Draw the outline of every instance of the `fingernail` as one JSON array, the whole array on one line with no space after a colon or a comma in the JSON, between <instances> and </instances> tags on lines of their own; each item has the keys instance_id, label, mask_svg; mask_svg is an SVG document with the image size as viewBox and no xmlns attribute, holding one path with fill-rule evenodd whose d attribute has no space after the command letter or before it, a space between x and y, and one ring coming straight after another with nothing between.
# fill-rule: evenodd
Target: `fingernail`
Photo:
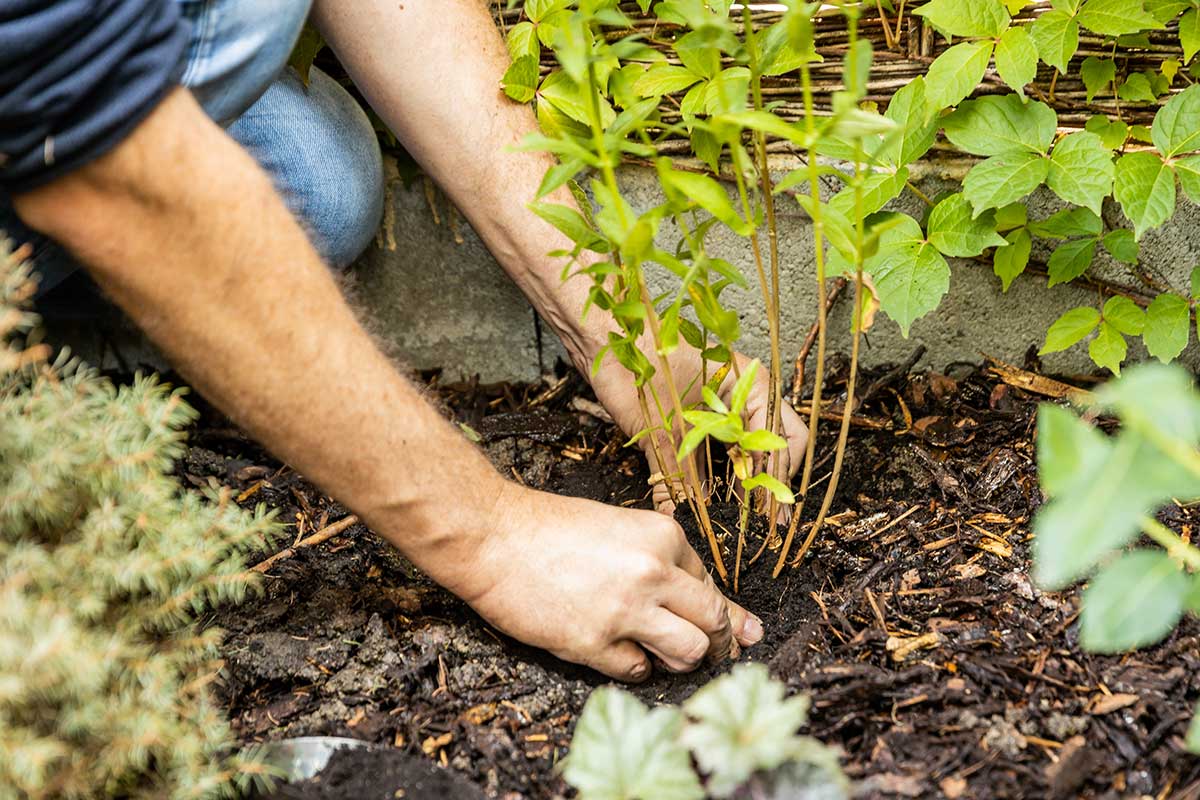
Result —
<instances>
[{"instance_id":1,"label":"fingernail","mask_svg":"<svg viewBox=\"0 0 1200 800\"><path fill-rule=\"evenodd\" d=\"M642 662L634 667L631 672L631 678L635 681L641 681L649 674L649 664L646 662Z\"/></svg>"},{"instance_id":2,"label":"fingernail","mask_svg":"<svg viewBox=\"0 0 1200 800\"><path fill-rule=\"evenodd\" d=\"M750 645L754 644L761 640L764 634L763 627L761 620L752 614L747 614L746 618L742 626L741 639L745 644Z\"/></svg>"}]
</instances>

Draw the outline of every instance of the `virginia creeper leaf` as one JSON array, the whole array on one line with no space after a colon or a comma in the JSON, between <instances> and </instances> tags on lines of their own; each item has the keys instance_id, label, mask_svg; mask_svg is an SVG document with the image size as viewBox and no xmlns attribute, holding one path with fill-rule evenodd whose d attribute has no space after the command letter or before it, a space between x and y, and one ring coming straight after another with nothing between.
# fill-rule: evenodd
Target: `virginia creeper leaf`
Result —
<instances>
[{"instance_id":1,"label":"virginia creeper leaf","mask_svg":"<svg viewBox=\"0 0 1200 800\"><path fill-rule=\"evenodd\" d=\"M996 69L1001 78L1021 97L1025 96L1024 87L1035 80L1039 56L1035 43L1024 26L1012 26L1005 31L997 43L994 54Z\"/></svg>"},{"instance_id":2,"label":"virginia creeper leaf","mask_svg":"<svg viewBox=\"0 0 1200 800\"><path fill-rule=\"evenodd\" d=\"M1017 151L1010 153L994 156L973 167L968 173L963 183L963 192L973 207L975 217L989 209L997 208L1020 200L1038 188L1047 178L1051 163L1044 155L1029 151Z\"/></svg>"},{"instance_id":3,"label":"virginia creeper leaf","mask_svg":"<svg viewBox=\"0 0 1200 800\"><path fill-rule=\"evenodd\" d=\"M1079 24L1071 13L1056 8L1038 16L1030 26L1030 32L1042 61L1055 68L1062 74L1066 74L1068 63L1078 48L1079 44Z\"/></svg>"},{"instance_id":4,"label":"virginia creeper leaf","mask_svg":"<svg viewBox=\"0 0 1200 800\"><path fill-rule=\"evenodd\" d=\"M1184 192L1193 203L1200 204L1200 155L1195 155L1175 160L1175 171Z\"/></svg>"},{"instance_id":5,"label":"virginia creeper leaf","mask_svg":"<svg viewBox=\"0 0 1200 800\"><path fill-rule=\"evenodd\" d=\"M1107 36L1121 36L1147 30L1156 30L1162 28L1162 24L1145 10L1142 0L1085 0L1077 15L1078 22L1085 28Z\"/></svg>"},{"instance_id":6,"label":"virginia creeper leaf","mask_svg":"<svg viewBox=\"0 0 1200 800\"><path fill-rule=\"evenodd\" d=\"M1109 445L1105 435L1063 406L1046 403L1041 405L1038 410L1036 441L1038 474L1040 483L1048 495L1053 496L1070 486L1085 465L1103 458L1108 452Z\"/></svg>"},{"instance_id":7,"label":"virginia creeper leaf","mask_svg":"<svg viewBox=\"0 0 1200 800\"><path fill-rule=\"evenodd\" d=\"M1113 258L1122 263L1130 265L1137 265L1139 258L1139 246L1131 230L1120 228L1109 232L1103 237L1102 242L1105 248Z\"/></svg>"},{"instance_id":8,"label":"virginia creeper leaf","mask_svg":"<svg viewBox=\"0 0 1200 800\"><path fill-rule=\"evenodd\" d=\"M650 67L634 84L634 91L643 96L650 97L676 93L690 87L701 80L701 76L697 75L685 67L666 64L657 64Z\"/></svg>"},{"instance_id":9,"label":"virginia creeper leaf","mask_svg":"<svg viewBox=\"0 0 1200 800\"><path fill-rule=\"evenodd\" d=\"M1193 85L1170 99L1156 114L1151 131L1154 145L1162 155L1168 158L1200 149L1200 85Z\"/></svg>"},{"instance_id":10,"label":"virginia creeper leaf","mask_svg":"<svg viewBox=\"0 0 1200 800\"><path fill-rule=\"evenodd\" d=\"M1142 334L1145 324L1145 312L1126 296L1116 295L1107 300L1102 310L1102 315L1105 321L1110 324L1121 333L1134 336Z\"/></svg>"},{"instance_id":11,"label":"virginia creeper leaf","mask_svg":"<svg viewBox=\"0 0 1200 800\"><path fill-rule=\"evenodd\" d=\"M885 112L885 116L897 124L897 131L886 139L879 155L884 162L897 169L915 162L926 154L935 142L939 125L938 117L928 114L925 79L919 76L893 95Z\"/></svg>"},{"instance_id":12,"label":"virginia creeper leaf","mask_svg":"<svg viewBox=\"0 0 1200 800\"><path fill-rule=\"evenodd\" d=\"M1016 277L1023 273L1027 266L1030 258L1032 246L1032 239L1027 229L1022 227L1013 231L1005 237L1010 244L1006 247L998 247L995 252L993 265L994 273L1001 279L1003 291L1007 291Z\"/></svg>"},{"instance_id":13,"label":"virginia creeper leaf","mask_svg":"<svg viewBox=\"0 0 1200 800\"><path fill-rule=\"evenodd\" d=\"M1001 0L930 0L932 1L914 10L913 14L920 16L937 29L950 36L974 38L994 38L1000 36L1009 25L1011 18Z\"/></svg>"},{"instance_id":14,"label":"virginia creeper leaf","mask_svg":"<svg viewBox=\"0 0 1200 800\"><path fill-rule=\"evenodd\" d=\"M1113 59L1101 59L1094 56L1088 56L1081 65L1080 75L1085 85L1087 102L1091 103L1096 95L1110 88L1116 76L1116 65Z\"/></svg>"},{"instance_id":15,"label":"virginia creeper leaf","mask_svg":"<svg viewBox=\"0 0 1200 800\"><path fill-rule=\"evenodd\" d=\"M959 43L944 51L930 66L925 77L927 102L931 110L938 110L954 106L971 94L983 79L992 54L993 44L990 40Z\"/></svg>"},{"instance_id":16,"label":"virginia creeper leaf","mask_svg":"<svg viewBox=\"0 0 1200 800\"><path fill-rule=\"evenodd\" d=\"M1100 312L1094 308L1085 306L1071 309L1059 317L1048 329L1045 342L1038 354L1043 355L1066 350L1080 341L1092 332L1100 321Z\"/></svg>"},{"instance_id":17,"label":"virginia creeper leaf","mask_svg":"<svg viewBox=\"0 0 1200 800\"><path fill-rule=\"evenodd\" d=\"M1069 135L1057 143L1051 156L1048 174L1046 181L1049 188L1065 201L1088 208L1098 215L1102 213L1103 200L1111 194L1115 168L1110 150L1106 149L1099 135L1086 131L1079 131Z\"/></svg>"},{"instance_id":18,"label":"virginia creeper leaf","mask_svg":"<svg viewBox=\"0 0 1200 800\"><path fill-rule=\"evenodd\" d=\"M994 214L988 213L976 216L965 194L959 193L945 198L931 211L928 224L929 240L944 255L960 257L972 257L980 255L989 247L1003 247L1007 242L996 232Z\"/></svg>"},{"instance_id":19,"label":"virginia creeper leaf","mask_svg":"<svg viewBox=\"0 0 1200 800\"><path fill-rule=\"evenodd\" d=\"M1139 240L1146 231L1161 226L1174 214L1176 201L1175 175L1171 168L1160 159L1158 155L1148 152L1136 152L1124 155L1117 161L1114 188L1114 194L1125 215L1135 225L1135 237Z\"/></svg>"},{"instance_id":20,"label":"virginia creeper leaf","mask_svg":"<svg viewBox=\"0 0 1200 800\"><path fill-rule=\"evenodd\" d=\"M950 270L946 261L934 246L926 240L918 223L907 215L897 215L895 223L881 234L878 252L864 261L864 270L873 277L878 298L885 313L898 323L904 336L908 335L912 322L936 308L949 286Z\"/></svg>"},{"instance_id":21,"label":"virginia creeper leaf","mask_svg":"<svg viewBox=\"0 0 1200 800\"><path fill-rule=\"evenodd\" d=\"M1156 296L1147 309L1143 340L1149 354L1164 363L1172 361L1179 356L1187 345L1190 335L1190 310L1188 301L1174 293L1163 293Z\"/></svg>"},{"instance_id":22,"label":"virginia creeper leaf","mask_svg":"<svg viewBox=\"0 0 1200 800\"><path fill-rule=\"evenodd\" d=\"M1093 262L1097 246L1097 239L1088 238L1069 240L1058 246L1051 255L1047 263L1047 269L1049 277L1048 286L1052 287L1059 284L1066 283L1082 275Z\"/></svg>"},{"instance_id":23,"label":"virginia creeper leaf","mask_svg":"<svg viewBox=\"0 0 1200 800\"><path fill-rule=\"evenodd\" d=\"M958 109L944 120L945 135L956 147L969 153L982 156L996 156L1018 151L1027 151L1043 154L1049 150L1057 129L1057 116L1053 109L1041 102L1023 102L1014 94L990 95L974 100L963 102Z\"/></svg>"},{"instance_id":24,"label":"virginia creeper leaf","mask_svg":"<svg viewBox=\"0 0 1200 800\"><path fill-rule=\"evenodd\" d=\"M1181 17L1179 23L1179 37L1184 55L1184 64L1189 63L1200 49L1200 11L1193 7Z\"/></svg>"},{"instance_id":25,"label":"virginia creeper leaf","mask_svg":"<svg viewBox=\"0 0 1200 800\"><path fill-rule=\"evenodd\" d=\"M1098 366L1111 370L1114 375L1120 376L1120 368L1127 355L1127 342L1115 326L1106 321L1101 321L1097 335L1089 343L1088 350L1090 358Z\"/></svg>"}]
</instances>

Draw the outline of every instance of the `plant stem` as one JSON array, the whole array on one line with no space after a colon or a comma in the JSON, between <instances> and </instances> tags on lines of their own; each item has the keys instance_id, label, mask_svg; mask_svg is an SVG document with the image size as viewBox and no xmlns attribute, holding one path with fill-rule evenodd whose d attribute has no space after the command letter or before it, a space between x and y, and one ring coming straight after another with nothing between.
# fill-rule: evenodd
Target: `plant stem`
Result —
<instances>
[{"instance_id":1,"label":"plant stem","mask_svg":"<svg viewBox=\"0 0 1200 800\"><path fill-rule=\"evenodd\" d=\"M823 388L827 330L825 262L823 223L820 207L820 174L811 138L815 136L814 105L810 65L805 63L800 66L801 72L807 134L810 140L807 157L810 188L813 204L813 231L817 288L818 335L812 408L809 419L809 438L807 442L801 481L797 502L778 560L773 570L773 577L778 577L784 566L798 526L812 475Z\"/></svg>"},{"instance_id":2,"label":"plant stem","mask_svg":"<svg viewBox=\"0 0 1200 800\"><path fill-rule=\"evenodd\" d=\"M1168 555L1181 561L1192 571L1200 571L1200 549L1183 540L1178 534L1152 517L1146 516L1140 521L1143 532L1166 550Z\"/></svg>"},{"instance_id":3,"label":"plant stem","mask_svg":"<svg viewBox=\"0 0 1200 800\"><path fill-rule=\"evenodd\" d=\"M743 491L739 520L738 538L737 542L733 582L733 590L736 595L739 588L740 570L747 527L749 513L750 499L747 492Z\"/></svg>"}]
</instances>

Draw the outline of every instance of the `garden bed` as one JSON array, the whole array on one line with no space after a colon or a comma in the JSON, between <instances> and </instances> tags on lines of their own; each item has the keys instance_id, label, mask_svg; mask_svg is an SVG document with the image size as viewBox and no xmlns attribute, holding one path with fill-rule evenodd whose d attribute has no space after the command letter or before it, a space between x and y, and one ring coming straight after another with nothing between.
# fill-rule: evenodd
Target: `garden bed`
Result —
<instances>
[{"instance_id":1,"label":"garden bed","mask_svg":"<svg viewBox=\"0 0 1200 800\"><path fill-rule=\"evenodd\" d=\"M1161 646L1121 658L1087 655L1077 647L1078 594L1042 594L1029 580L1029 521L1041 498L1035 475L1033 433L1037 397L981 369L961 365L945 375L879 371L866 375L867 399L857 413L833 518L804 565L771 581L772 552L744 570L738 600L765 620L766 638L741 658L764 662L792 688L813 695L812 734L844 751L843 765L863 797L1195 797L1200 795L1200 762L1183 751L1182 737L1200 691L1200 625L1189 618ZM428 581L361 524L352 524L319 546L301 548L270 566L261 596L211 618L229 632L223 650L227 668L218 694L245 743L316 734L342 735L390 745L458 772L493 797L551 798L570 794L555 771L585 698L602 678L514 642L481 622L466 606ZM642 507L648 500L644 465L611 426L595 417L576 377L537 387L443 385L432 383L448 413L473 431L501 470L535 487ZM348 513L216 416L205 413L178 472L192 484L216 480L234 489L242 503L275 506L296 539L338 522ZM646 701L677 702L730 665L719 663L687 677L659 674L635 691ZM1160 518L1188 535L1197 510L1173 506ZM391 797L396 787L379 778L380 796ZM818 452L831 453L827 422ZM730 508L715 515L732 528ZM818 479L828 469L819 454Z\"/></svg>"}]
</instances>

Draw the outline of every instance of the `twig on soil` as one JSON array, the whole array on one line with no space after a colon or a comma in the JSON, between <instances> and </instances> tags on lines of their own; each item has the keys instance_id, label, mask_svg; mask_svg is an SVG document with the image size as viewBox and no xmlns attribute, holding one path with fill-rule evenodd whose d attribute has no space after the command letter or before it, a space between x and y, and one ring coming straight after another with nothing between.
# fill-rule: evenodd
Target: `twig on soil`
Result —
<instances>
[{"instance_id":1,"label":"twig on soil","mask_svg":"<svg viewBox=\"0 0 1200 800\"><path fill-rule=\"evenodd\" d=\"M1018 368L987 355L983 354L989 364L988 371L1009 386L1056 399L1084 400L1089 394L1086 390Z\"/></svg>"},{"instance_id":2,"label":"twig on soil","mask_svg":"<svg viewBox=\"0 0 1200 800\"><path fill-rule=\"evenodd\" d=\"M860 408L883 389L907 376L925 354L927 348L923 344L918 346L910 356L901 364L891 369L879 378L871 383L857 399L855 408Z\"/></svg>"},{"instance_id":3,"label":"twig on soil","mask_svg":"<svg viewBox=\"0 0 1200 800\"><path fill-rule=\"evenodd\" d=\"M299 550L320 544L336 536L358 522L359 518L355 515L350 515L329 525L301 540L294 545L279 552L252 567L250 571L264 573L277 563L293 556Z\"/></svg>"},{"instance_id":4,"label":"twig on soil","mask_svg":"<svg viewBox=\"0 0 1200 800\"><path fill-rule=\"evenodd\" d=\"M794 372L791 395L791 405L796 406L799 402L804 380L807 359L816 341L819 330L818 324L814 323L804 341L795 361ZM841 292L847 284L847 279L838 276L834 281L828 293L826 303L826 313L830 311Z\"/></svg>"}]
</instances>

